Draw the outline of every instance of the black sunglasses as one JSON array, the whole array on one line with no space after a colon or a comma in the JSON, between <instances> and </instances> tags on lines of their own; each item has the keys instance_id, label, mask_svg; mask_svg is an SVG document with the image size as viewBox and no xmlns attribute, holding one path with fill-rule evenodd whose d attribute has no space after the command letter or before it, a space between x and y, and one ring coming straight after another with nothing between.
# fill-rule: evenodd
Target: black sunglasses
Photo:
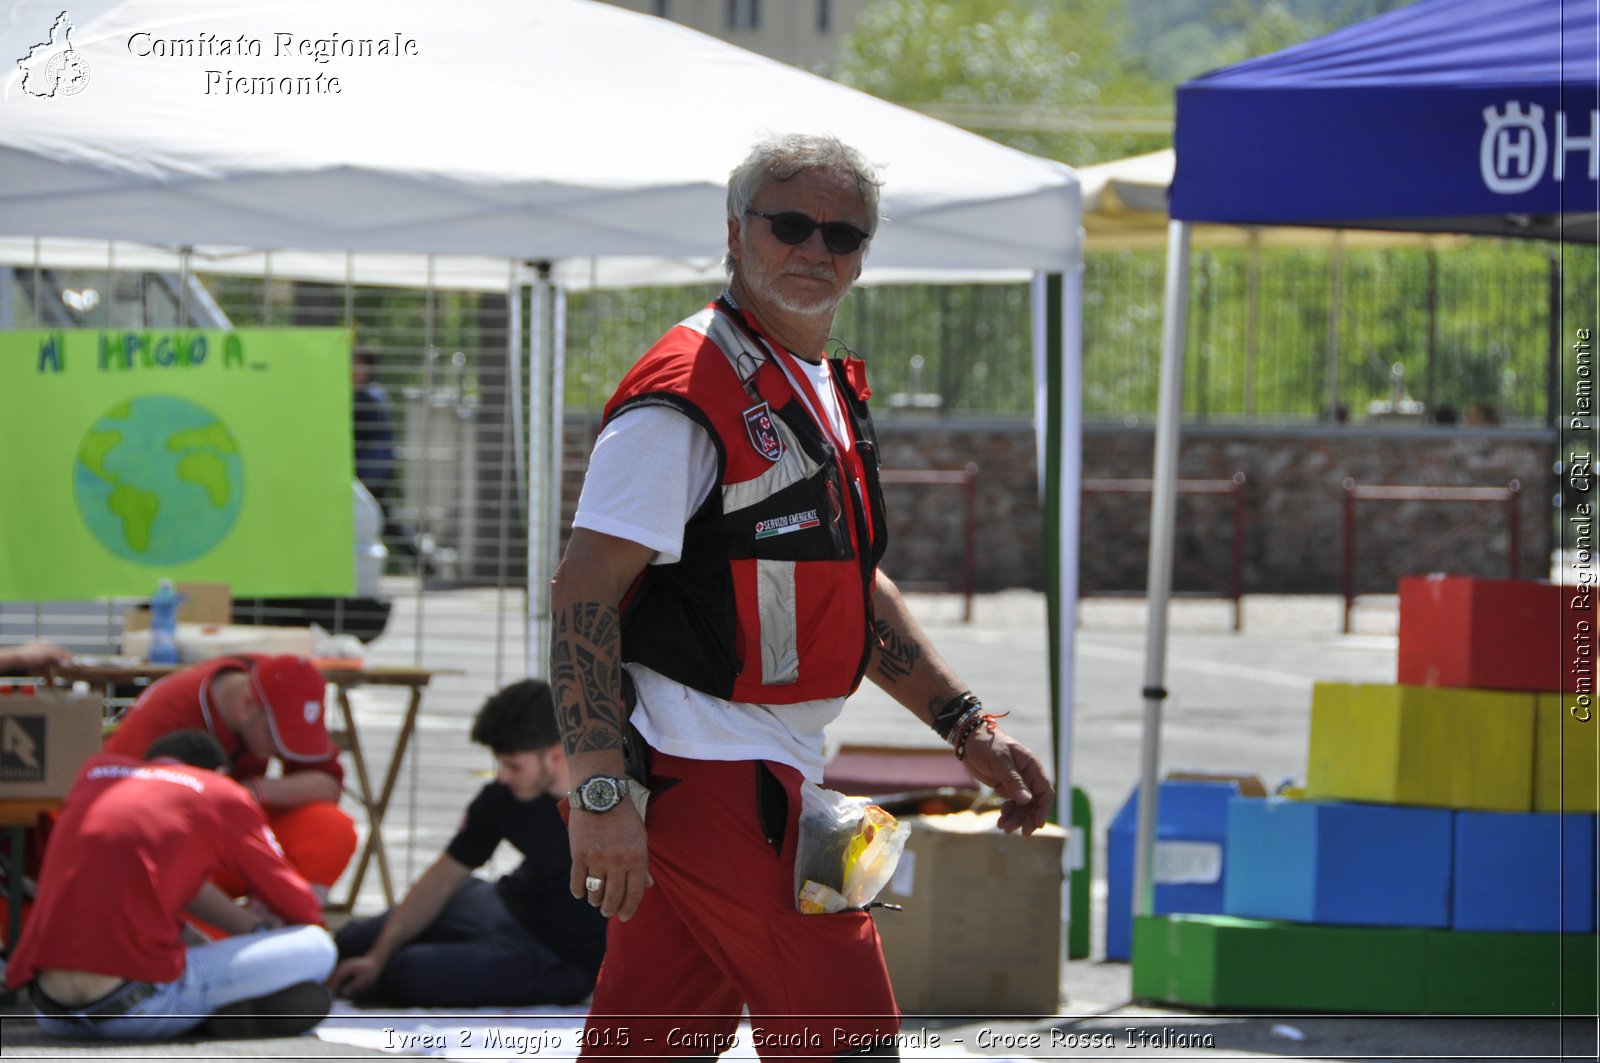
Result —
<instances>
[{"instance_id":1,"label":"black sunglasses","mask_svg":"<svg viewBox=\"0 0 1600 1063\"><path fill-rule=\"evenodd\" d=\"M746 211L769 221L773 235L781 242L791 245L798 245L806 241L816 229L821 229L824 246L832 253L841 255L855 252L871 235L846 222L818 222L803 213L790 211L773 213L751 210Z\"/></svg>"}]
</instances>

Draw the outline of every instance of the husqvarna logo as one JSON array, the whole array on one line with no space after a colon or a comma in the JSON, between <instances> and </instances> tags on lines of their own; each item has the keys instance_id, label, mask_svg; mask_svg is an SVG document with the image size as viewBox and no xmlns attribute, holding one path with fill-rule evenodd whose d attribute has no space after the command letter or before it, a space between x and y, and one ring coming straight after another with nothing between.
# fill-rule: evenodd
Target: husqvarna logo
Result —
<instances>
[{"instance_id":1,"label":"husqvarna logo","mask_svg":"<svg viewBox=\"0 0 1600 1063\"><path fill-rule=\"evenodd\" d=\"M1483 110L1484 130L1480 143L1479 163L1481 176L1487 188L1496 194L1513 195L1529 191L1545 178L1547 167L1554 181L1566 180L1567 155L1577 151L1587 156L1587 176L1590 181L1600 179L1600 110L1590 110L1587 135L1569 135L1567 113L1558 110L1554 115L1554 137L1550 136L1545 126L1545 110L1541 105L1512 100L1505 103L1502 110L1490 105Z\"/></svg>"},{"instance_id":2,"label":"husqvarna logo","mask_svg":"<svg viewBox=\"0 0 1600 1063\"><path fill-rule=\"evenodd\" d=\"M1514 194L1524 192L1534 187L1543 176L1548 154L1548 145L1543 125L1544 109L1535 103L1524 111L1516 101L1506 103L1504 115L1491 106L1483 111L1485 129L1480 148L1480 167L1485 183L1490 190L1502 194Z\"/></svg>"}]
</instances>

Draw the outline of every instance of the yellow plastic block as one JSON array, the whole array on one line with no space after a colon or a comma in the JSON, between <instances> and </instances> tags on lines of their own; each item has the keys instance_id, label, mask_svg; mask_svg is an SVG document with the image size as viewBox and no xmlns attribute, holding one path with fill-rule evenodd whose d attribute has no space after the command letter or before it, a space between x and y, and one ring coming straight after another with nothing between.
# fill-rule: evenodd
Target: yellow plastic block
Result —
<instances>
[{"instance_id":1,"label":"yellow plastic block","mask_svg":"<svg viewBox=\"0 0 1600 1063\"><path fill-rule=\"evenodd\" d=\"M1532 808L1532 791L1535 694L1378 684L1317 683L1314 689L1306 791L1311 799L1350 800L1474 810L1524 812Z\"/></svg>"},{"instance_id":2,"label":"yellow plastic block","mask_svg":"<svg viewBox=\"0 0 1600 1063\"><path fill-rule=\"evenodd\" d=\"M1600 812L1600 699L1591 698L1588 705L1580 703L1577 695L1545 693L1537 696L1534 735L1533 811L1540 812L1589 813Z\"/></svg>"}]
</instances>

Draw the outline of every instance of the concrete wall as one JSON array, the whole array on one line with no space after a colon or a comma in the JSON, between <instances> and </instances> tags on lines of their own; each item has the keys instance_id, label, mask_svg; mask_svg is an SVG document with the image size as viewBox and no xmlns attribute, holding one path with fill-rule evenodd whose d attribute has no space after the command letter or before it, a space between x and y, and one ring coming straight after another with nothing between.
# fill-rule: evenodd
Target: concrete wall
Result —
<instances>
[{"instance_id":1,"label":"concrete wall","mask_svg":"<svg viewBox=\"0 0 1600 1063\"><path fill-rule=\"evenodd\" d=\"M1348 477L1363 485L1500 486L1520 479L1521 577L1544 577L1551 546L1554 440L1546 431L1503 428L1203 427L1185 429L1180 452L1181 479L1222 480L1244 473L1243 583L1246 593L1335 593L1339 591L1343 480ZM1032 428L1016 422L884 422L878 427L886 469L962 469L969 461L978 465L977 588L1043 588L1043 533ZM1361 503L1358 508L1358 590L1392 593L1395 572L1449 571L1499 577L1507 573L1508 537L1504 506L1436 502ZM954 584L962 568L962 492L955 486L890 486L891 543L884 569L905 584ZM1090 493L1082 506L1080 579L1085 592L1144 589L1149 495ZM1179 590L1218 591L1227 586L1234 518L1226 497L1180 497L1175 585ZM1084 479L1148 479L1152 465L1153 429L1090 425L1084 432ZM569 430L564 501L570 519L593 428L573 423Z\"/></svg>"},{"instance_id":2,"label":"concrete wall","mask_svg":"<svg viewBox=\"0 0 1600 1063\"><path fill-rule=\"evenodd\" d=\"M1339 590L1342 483L1347 476L1360 484L1503 486L1513 478L1521 480L1521 575L1542 577L1548 566L1554 442L1547 432L1510 429L1257 428L1204 426L1185 429L1180 452L1181 478L1220 481L1244 472L1244 588L1251 593L1327 593ZM880 425L886 468L961 468L968 460L979 465L978 586L982 589L1043 586L1043 543L1032 427L1007 423L900 425ZM1358 505L1358 581L1363 590L1383 589L1386 572L1448 570L1498 576L1506 572L1508 545L1504 508L1456 503L1362 503ZM897 578L914 581L948 579L960 566L959 499L952 488L891 488L892 544L886 566ZM1143 589L1149 496L1091 493L1082 502L1080 579L1086 591ZM1231 560L1232 512L1226 498L1185 496L1179 506L1177 588L1198 590L1224 587ZM1084 479L1148 479L1152 467L1153 429L1091 426L1084 431ZM1442 549L1429 545L1450 534L1454 537Z\"/></svg>"}]
</instances>

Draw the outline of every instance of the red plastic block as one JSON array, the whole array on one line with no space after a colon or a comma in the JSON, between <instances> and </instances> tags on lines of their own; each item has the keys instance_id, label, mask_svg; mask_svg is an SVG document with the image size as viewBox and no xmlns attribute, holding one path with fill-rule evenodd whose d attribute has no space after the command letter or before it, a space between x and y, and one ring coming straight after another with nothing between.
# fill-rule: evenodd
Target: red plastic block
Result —
<instances>
[{"instance_id":1,"label":"red plastic block","mask_svg":"<svg viewBox=\"0 0 1600 1063\"><path fill-rule=\"evenodd\" d=\"M1593 588L1564 588L1548 582L1499 580L1437 575L1399 580L1400 605L1398 671L1399 684L1521 691L1595 693L1596 654L1595 599Z\"/></svg>"}]
</instances>

